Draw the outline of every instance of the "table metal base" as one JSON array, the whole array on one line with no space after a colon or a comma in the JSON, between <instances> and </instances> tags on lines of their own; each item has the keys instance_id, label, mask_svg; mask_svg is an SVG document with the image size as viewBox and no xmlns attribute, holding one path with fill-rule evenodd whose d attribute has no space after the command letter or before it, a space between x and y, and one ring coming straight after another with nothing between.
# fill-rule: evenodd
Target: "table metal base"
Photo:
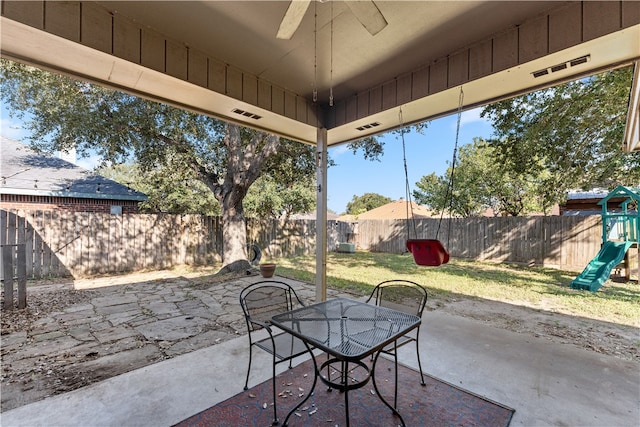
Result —
<instances>
[{"instance_id":1,"label":"table metal base","mask_svg":"<svg viewBox=\"0 0 640 427\"><path fill-rule=\"evenodd\" d=\"M351 390L362 388L371 380L378 398L398 417L402 426L406 426L404 421L398 410L391 405L381 394L378 389L375 379L375 370L376 364L381 352L376 352L371 368L366 364L360 360L352 361L346 361L334 358L328 360L321 364L319 369L314 353L309 350L313 363L315 372L315 376L313 384L307 396L293 408L287 415L283 423L283 427L287 427L289 418L305 403L314 392L318 377L323 382L330 387L329 392L334 389L344 392L345 398L345 407L346 423L347 427L350 425L348 392ZM331 369L340 374L338 379L333 380L331 379ZM365 376L359 379L354 373L354 371L363 372ZM326 376L322 374L323 369L327 369ZM351 363L352 368L348 367ZM339 368L335 366L339 364Z\"/></svg>"}]
</instances>

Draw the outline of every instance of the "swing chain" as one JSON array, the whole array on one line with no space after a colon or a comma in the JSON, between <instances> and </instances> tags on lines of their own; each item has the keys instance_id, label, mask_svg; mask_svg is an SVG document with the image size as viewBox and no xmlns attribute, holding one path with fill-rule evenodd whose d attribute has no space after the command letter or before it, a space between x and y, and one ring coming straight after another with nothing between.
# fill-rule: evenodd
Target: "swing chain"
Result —
<instances>
[{"instance_id":1,"label":"swing chain","mask_svg":"<svg viewBox=\"0 0 640 427\"><path fill-rule=\"evenodd\" d=\"M448 206L443 206L436 234L436 240L439 233L442 220L446 207L449 211L447 236L447 247L449 247L449 243L451 232L451 223L453 200L454 173L457 160L457 154L461 122L462 110L464 99L464 93L461 85L460 90L457 117L456 134L452 159L450 176L445 196L445 201L448 202Z\"/></svg>"},{"instance_id":2,"label":"swing chain","mask_svg":"<svg viewBox=\"0 0 640 427\"><path fill-rule=\"evenodd\" d=\"M464 92L462 86L460 88L457 117L456 133L449 179L446 190L445 197L445 201L448 205L443 205L436 233L435 234L435 239L438 240L438 236L441 228L441 224L444 216L445 210L449 210L447 237L447 248L449 245L451 230L451 223L453 200L453 193L455 166L456 166L458 145L460 132L462 111L464 100ZM410 239L410 222L413 229L413 234L417 237L417 233L409 183L405 140L404 135L406 130L404 126L402 111L402 107L400 107L399 114L399 121L401 129L401 135L403 155L406 189L405 188L407 204L406 210L407 220L406 225L407 239Z\"/></svg>"},{"instance_id":3,"label":"swing chain","mask_svg":"<svg viewBox=\"0 0 640 427\"><path fill-rule=\"evenodd\" d=\"M410 239L410 222L413 229L413 233L417 238L417 234L411 196L408 174L408 169L407 165L406 152L405 140L404 136L406 129L404 126L402 111L402 107L400 107L399 114L399 121L401 129L401 135L403 155L404 168L405 176L405 191L407 204L406 205L406 219L407 217L406 227L407 239ZM411 221L408 219L411 218Z\"/></svg>"}]
</instances>

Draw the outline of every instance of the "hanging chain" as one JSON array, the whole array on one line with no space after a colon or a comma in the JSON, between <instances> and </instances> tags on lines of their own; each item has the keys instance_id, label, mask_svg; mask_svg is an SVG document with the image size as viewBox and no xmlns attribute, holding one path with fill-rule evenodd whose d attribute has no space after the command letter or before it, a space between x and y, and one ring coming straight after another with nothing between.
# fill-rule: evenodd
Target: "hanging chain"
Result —
<instances>
[{"instance_id":1,"label":"hanging chain","mask_svg":"<svg viewBox=\"0 0 640 427\"><path fill-rule=\"evenodd\" d=\"M456 133L450 174L445 197L445 203L448 203L448 206L443 206L436 234L436 240L439 233L442 220L445 212L445 208L449 210L447 237L447 247L449 247L449 243L451 231L451 224L453 200L454 175L457 158L457 154L459 135L461 124L461 119L464 96L462 85L460 89L457 120Z\"/></svg>"},{"instance_id":2,"label":"hanging chain","mask_svg":"<svg viewBox=\"0 0 640 427\"><path fill-rule=\"evenodd\" d=\"M399 115L399 121L401 128L401 133L403 156L405 178L406 188L405 186L406 198L406 227L407 239L410 239L410 222L413 228L413 233L417 238L417 234L411 196L408 174L408 171L406 155L406 148L404 135L406 131L404 125L402 112L402 108L400 106Z\"/></svg>"}]
</instances>

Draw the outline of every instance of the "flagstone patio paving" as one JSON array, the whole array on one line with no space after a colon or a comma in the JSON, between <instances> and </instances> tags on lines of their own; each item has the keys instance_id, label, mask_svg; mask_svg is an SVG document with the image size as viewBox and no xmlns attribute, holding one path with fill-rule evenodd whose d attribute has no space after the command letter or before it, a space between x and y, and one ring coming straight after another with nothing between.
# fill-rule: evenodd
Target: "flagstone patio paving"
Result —
<instances>
[{"instance_id":1,"label":"flagstone patio paving","mask_svg":"<svg viewBox=\"0 0 640 427\"><path fill-rule=\"evenodd\" d=\"M246 328L238 301L239 290L251 282L263 279L258 275L242 276L223 282L210 276L191 277L179 276L169 271L83 280L60 284L29 287L29 309L2 313L2 411L74 389L157 362L232 339L243 333ZM304 300L310 301L315 298L315 290L312 286L296 282L300 297Z\"/></svg>"}]
</instances>

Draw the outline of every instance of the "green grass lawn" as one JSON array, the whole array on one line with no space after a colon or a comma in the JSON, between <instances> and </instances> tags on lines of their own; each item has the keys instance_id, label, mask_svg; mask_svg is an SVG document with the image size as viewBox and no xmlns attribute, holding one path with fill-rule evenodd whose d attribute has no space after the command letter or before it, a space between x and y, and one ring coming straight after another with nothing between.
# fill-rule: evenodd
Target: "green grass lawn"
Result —
<instances>
[{"instance_id":1,"label":"green grass lawn","mask_svg":"<svg viewBox=\"0 0 640 427\"><path fill-rule=\"evenodd\" d=\"M430 300L447 299L451 297L462 297L494 300L579 316L640 327L640 286L634 281L627 283L608 282L596 292L570 289L570 283L578 273L547 268L455 260L439 267L425 267L417 266L410 255L362 252L353 254L329 253L327 260L327 286L336 289L343 289L358 294L368 294L373 286L382 281L392 279L404 279L414 281L428 288ZM300 257L279 259L277 274L311 283L315 282L315 256Z\"/></svg>"}]
</instances>

